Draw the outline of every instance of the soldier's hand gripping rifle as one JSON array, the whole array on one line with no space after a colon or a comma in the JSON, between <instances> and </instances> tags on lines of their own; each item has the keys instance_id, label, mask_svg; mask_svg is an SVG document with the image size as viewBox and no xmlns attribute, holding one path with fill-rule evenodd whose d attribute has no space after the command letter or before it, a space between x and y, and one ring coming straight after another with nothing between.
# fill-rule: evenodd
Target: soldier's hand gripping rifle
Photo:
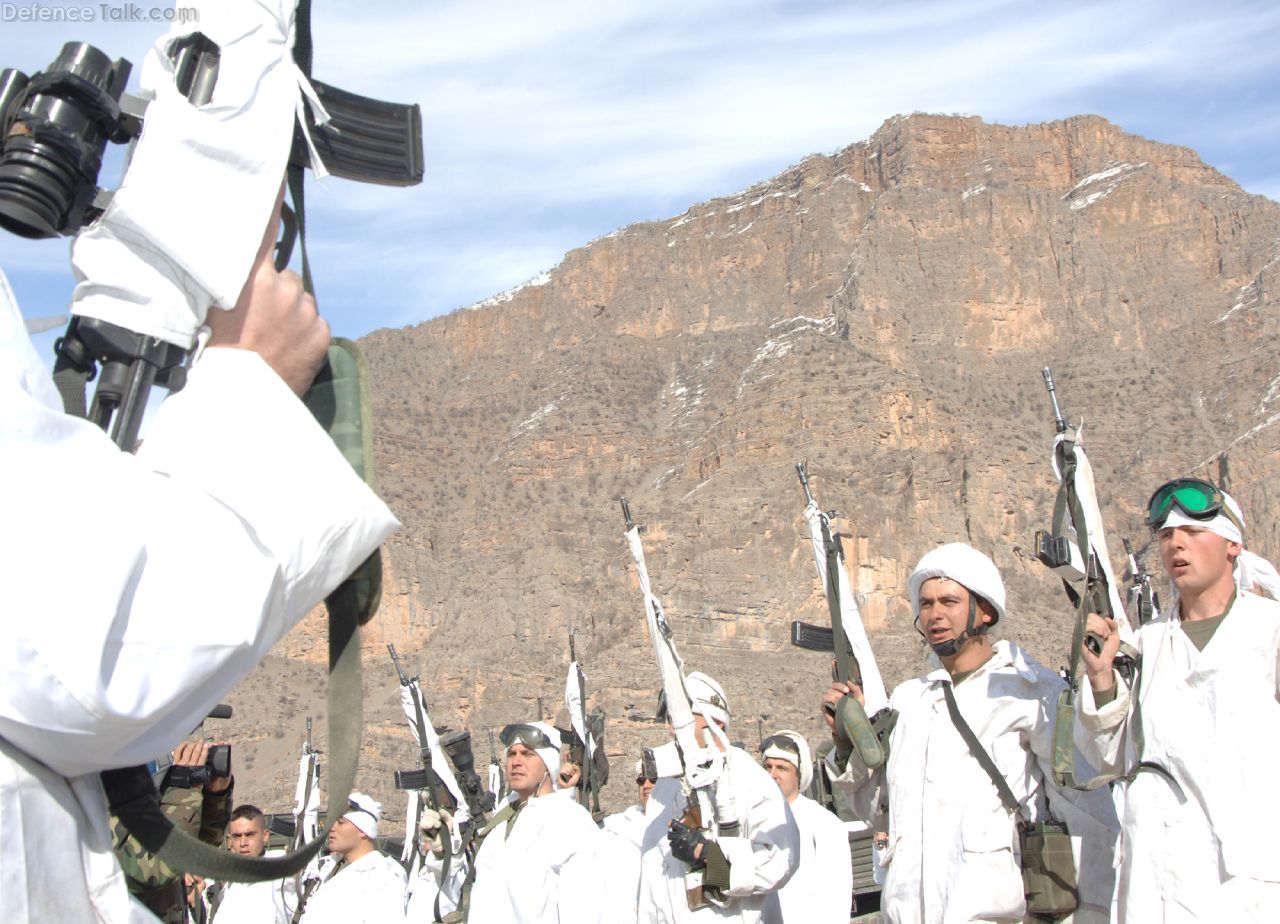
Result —
<instances>
[{"instance_id":1,"label":"soldier's hand gripping rifle","mask_svg":"<svg viewBox=\"0 0 1280 924\"><path fill-rule=\"evenodd\" d=\"M887 755L887 736L897 716L889 709L889 700L866 634L844 565L843 550L839 535L830 528L834 513L822 512L812 494L804 463L796 463L795 467L806 498L805 517L808 523L815 565L822 584L831 619L830 634L817 627L798 621L792 622L792 644L812 650L833 651L835 657L834 680L847 684L858 684L863 692L864 704L851 695L844 696L834 707L827 707L835 719L834 731L838 755L842 761L855 749L868 769L876 769L884 763Z\"/></svg>"},{"instance_id":2,"label":"soldier's hand gripping rifle","mask_svg":"<svg viewBox=\"0 0 1280 924\"><path fill-rule=\"evenodd\" d=\"M1074 710L1080 682L1081 646L1088 643L1091 651L1101 651L1101 642L1096 636L1084 634L1087 617L1091 612L1115 620L1122 643L1114 665L1121 674L1131 679L1137 655L1136 640L1123 606L1108 554L1102 518L1096 496L1093 472L1081 442L1082 426L1069 426L1059 404L1051 371L1047 366L1041 371L1050 399L1056 428L1052 460L1059 487L1055 502L1051 531L1037 531L1035 538L1036 557L1062 579L1065 591L1077 611L1070 655L1068 688L1061 693L1056 716L1053 763L1054 775L1060 785L1075 786Z\"/></svg>"},{"instance_id":3,"label":"soldier's hand gripping rifle","mask_svg":"<svg viewBox=\"0 0 1280 924\"><path fill-rule=\"evenodd\" d=\"M723 752L713 744L704 746L695 733L693 706L685 684L682 662L676 650L671 630L659 601L652 591L638 527L633 520L626 497L621 502L626 530L625 537L636 567L643 598L648 631L660 673L666 714L676 738L672 745L644 750L645 772L650 777L678 775L687 808L680 823L722 838L738 835L739 822L731 788L725 779L726 765ZM690 909L698 909L710 903L703 885L703 870L690 868L685 875L686 896ZM727 738L717 724L707 719L708 732L728 748ZM674 767L661 766L666 755L673 755Z\"/></svg>"}]
</instances>

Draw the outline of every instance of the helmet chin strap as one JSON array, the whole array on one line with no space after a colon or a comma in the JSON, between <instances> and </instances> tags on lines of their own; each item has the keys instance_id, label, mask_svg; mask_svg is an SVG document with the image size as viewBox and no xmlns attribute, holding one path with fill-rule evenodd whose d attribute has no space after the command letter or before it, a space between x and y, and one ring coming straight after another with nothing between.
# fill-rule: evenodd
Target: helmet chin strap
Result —
<instances>
[{"instance_id":1,"label":"helmet chin strap","mask_svg":"<svg viewBox=\"0 0 1280 924\"><path fill-rule=\"evenodd\" d=\"M977 614L976 595L969 591L968 613L966 627L957 637L939 642L929 642L931 649L941 658L947 658L955 656L963 645L970 639L986 634L991 625L984 623L978 625ZM915 628L923 637L927 638L921 627L918 615L915 622Z\"/></svg>"}]
</instances>

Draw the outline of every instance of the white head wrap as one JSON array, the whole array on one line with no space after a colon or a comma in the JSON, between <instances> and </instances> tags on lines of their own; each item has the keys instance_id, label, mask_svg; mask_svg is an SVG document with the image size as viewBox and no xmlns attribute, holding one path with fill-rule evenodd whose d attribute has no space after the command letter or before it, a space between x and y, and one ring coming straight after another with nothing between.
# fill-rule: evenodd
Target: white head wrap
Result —
<instances>
[{"instance_id":1,"label":"white head wrap","mask_svg":"<svg viewBox=\"0 0 1280 924\"><path fill-rule=\"evenodd\" d=\"M1247 526L1242 510L1237 501L1226 492L1222 492L1225 507L1235 516L1236 522L1222 510L1210 520L1198 520L1187 516L1175 505L1171 507L1167 516L1159 528L1185 526L1200 528L1215 533L1230 542L1244 544L1242 528ZM1234 575L1237 588L1250 592L1258 585L1274 599L1280 600L1280 574L1268 560L1248 550L1243 550L1235 561Z\"/></svg>"},{"instance_id":2,"label":"white head wrap","mask_svg":"<svg viewBox=\"0 0 1280 924\"><path fill-rule=\"evenodd\" d=\"M808 789L813 779L813 762L807 741L797 732L789 730L784 730L776 733L773 737L784 737L792 741L795 745L799 755L798 771L800 788L802 792ZM774 743L770 742L762 754L762 759L773 758L786 761L796 765L796 754Z\"/></svg>"},{"instance_id":3,"label":"white head wrap","mask_svg":"<svg viewBox=\"0 0 1280 924\"><path fill-rule=\"evenodd\" d=\"M727 701L723 689L714 679L702 672L691 672L685 679L685 685L695 714L702 714L710 720L718 722L726 730L729 724L729 714Z\"/></svg>"},{"instance_id":4,"label":"white head wrap","mask_svg":"<svg viewBox=\"0 0 1280 924\"><path fill-rule=\"evenodd\" d=\"M1160 524L1160 528L1186 526L1201 528L1221 536L1229 541L1243 544L1244 540L1242 529L1246 522L1239 504L1229 495L1222 491L1225 506L1236 519L1235 523L1224 511L1220 511L1216 516L1209 520L1197 519L1187 516L1176 504L1170 507L1165 520Z\"/></svg>"},{"instance_id":5,"label":"white head wrap","mask_svg":"<svg viewBox=\"0 0 1280 924\"><path fill-rule=\"evenodd\" d=\"M919 605L920 589L927 580L942 578L953 580L992 605L996 612L996 622L1003 620L1006 614L1006 591L999 571L989 557L967 544L951 543L932 550L922 557L909 579L909 593L914 617L919 617Z\"/></svg>"},{"instance_id":6,"label":"white head wrap","mask_svg":"<svg viewBox=\"0 0 1280 924\"><path fill-rule=\"evenodd\" d=\"M348 798L352 806L342 816L361 831L368 839L376 841L378 834L378 823L382 807L380 803L365 794L353 791Z\"/></svg>"},{"instance_id":7,"label":"white head wrap","mask_svg":"<svg viewBox=\"0 0 1280 924\"><path fill-rule=\"evenodd\" d=\"M546 722L529 723L544 733L551 742L551 746L536 748L535 751L544 763L551 780L553 789L559 789L560 752L562 741L558 729Z\"/></svg>"}]
</instances>

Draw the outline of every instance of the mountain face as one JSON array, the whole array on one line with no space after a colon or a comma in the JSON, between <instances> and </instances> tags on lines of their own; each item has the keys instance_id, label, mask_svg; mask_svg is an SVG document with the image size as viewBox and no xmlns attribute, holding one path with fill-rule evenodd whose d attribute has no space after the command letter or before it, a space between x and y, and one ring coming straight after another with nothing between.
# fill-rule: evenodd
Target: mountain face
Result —
<instances>
[{"instance_id":1,"label":"mountain face","mask_svg":"<svg viewBox=\"0 0 1280 924\"><path fill-rule=\"evenodd\" d=\"M558 709L572 629L592 700L608 712L607 744L616 772L606 802L626 805L639 746L664 740L652 716L658 685L636 579L623 539L618 497L627 495L643 533L649 569L687 667L722 681L736 722L730 734L754 748L759 729L798 728L816 745L823 735L815 709L829 677L826 657L788 646L789 620L825 621L793 464L806 459L819 503L837 511L852 583L889 686L922 670L924 656L905 596L907 576L923 552L945 541L968 541L992 556L1007 581L1009 617L998 630L1053 668L1065 663L1073 614L1059 584L1032 554L1034 530L1049 524L1056 484L1049 462L1054 426L1039 369L1051 365L1067 416L1081 420L1114 551L1126 535L1160 571L1140 510L1153 487L1177 474L1226 475L1250 522L1249 546L1269 558L1279 553L1280 362L1275 351L1280 204L1247 193L1186 149L1139 139L1092 115L1015 128L965 118L918 115L890 119L867 141L802 163L739 194L696 205L674 219L632 225L570 253L553 271L512 292L409 329L376 331L362 341L373 375L381 490L406 526L386 547L383 610L366 635L367 728L360 784L397 807L389 771L415 764L384 642L423 678L436 723L472 728L481 764L489 757L485 729ZM288 804L303 714L320 715L323 620L313 615L252 678L241 710L252 784L273 807Z\"/></svg>"}]
</instances>

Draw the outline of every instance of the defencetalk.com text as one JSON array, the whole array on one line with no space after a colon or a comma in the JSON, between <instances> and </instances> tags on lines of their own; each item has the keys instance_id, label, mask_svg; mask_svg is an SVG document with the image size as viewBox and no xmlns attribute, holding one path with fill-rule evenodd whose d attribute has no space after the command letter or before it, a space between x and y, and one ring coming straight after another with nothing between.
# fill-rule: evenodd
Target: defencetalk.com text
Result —
<instances>
[{"instance_id":1,"label":"defencetalk.com text","mask_svg":"<svg viewBox=\"0 0 1280 924\"><path fill-rule=\"evenodd\" d=\"M0 3L0 22L48 22L189 23L198 21L198 9L183 7L148 7L132 3L111 4L67 5Z\"/></svg>"}]
</instances>

